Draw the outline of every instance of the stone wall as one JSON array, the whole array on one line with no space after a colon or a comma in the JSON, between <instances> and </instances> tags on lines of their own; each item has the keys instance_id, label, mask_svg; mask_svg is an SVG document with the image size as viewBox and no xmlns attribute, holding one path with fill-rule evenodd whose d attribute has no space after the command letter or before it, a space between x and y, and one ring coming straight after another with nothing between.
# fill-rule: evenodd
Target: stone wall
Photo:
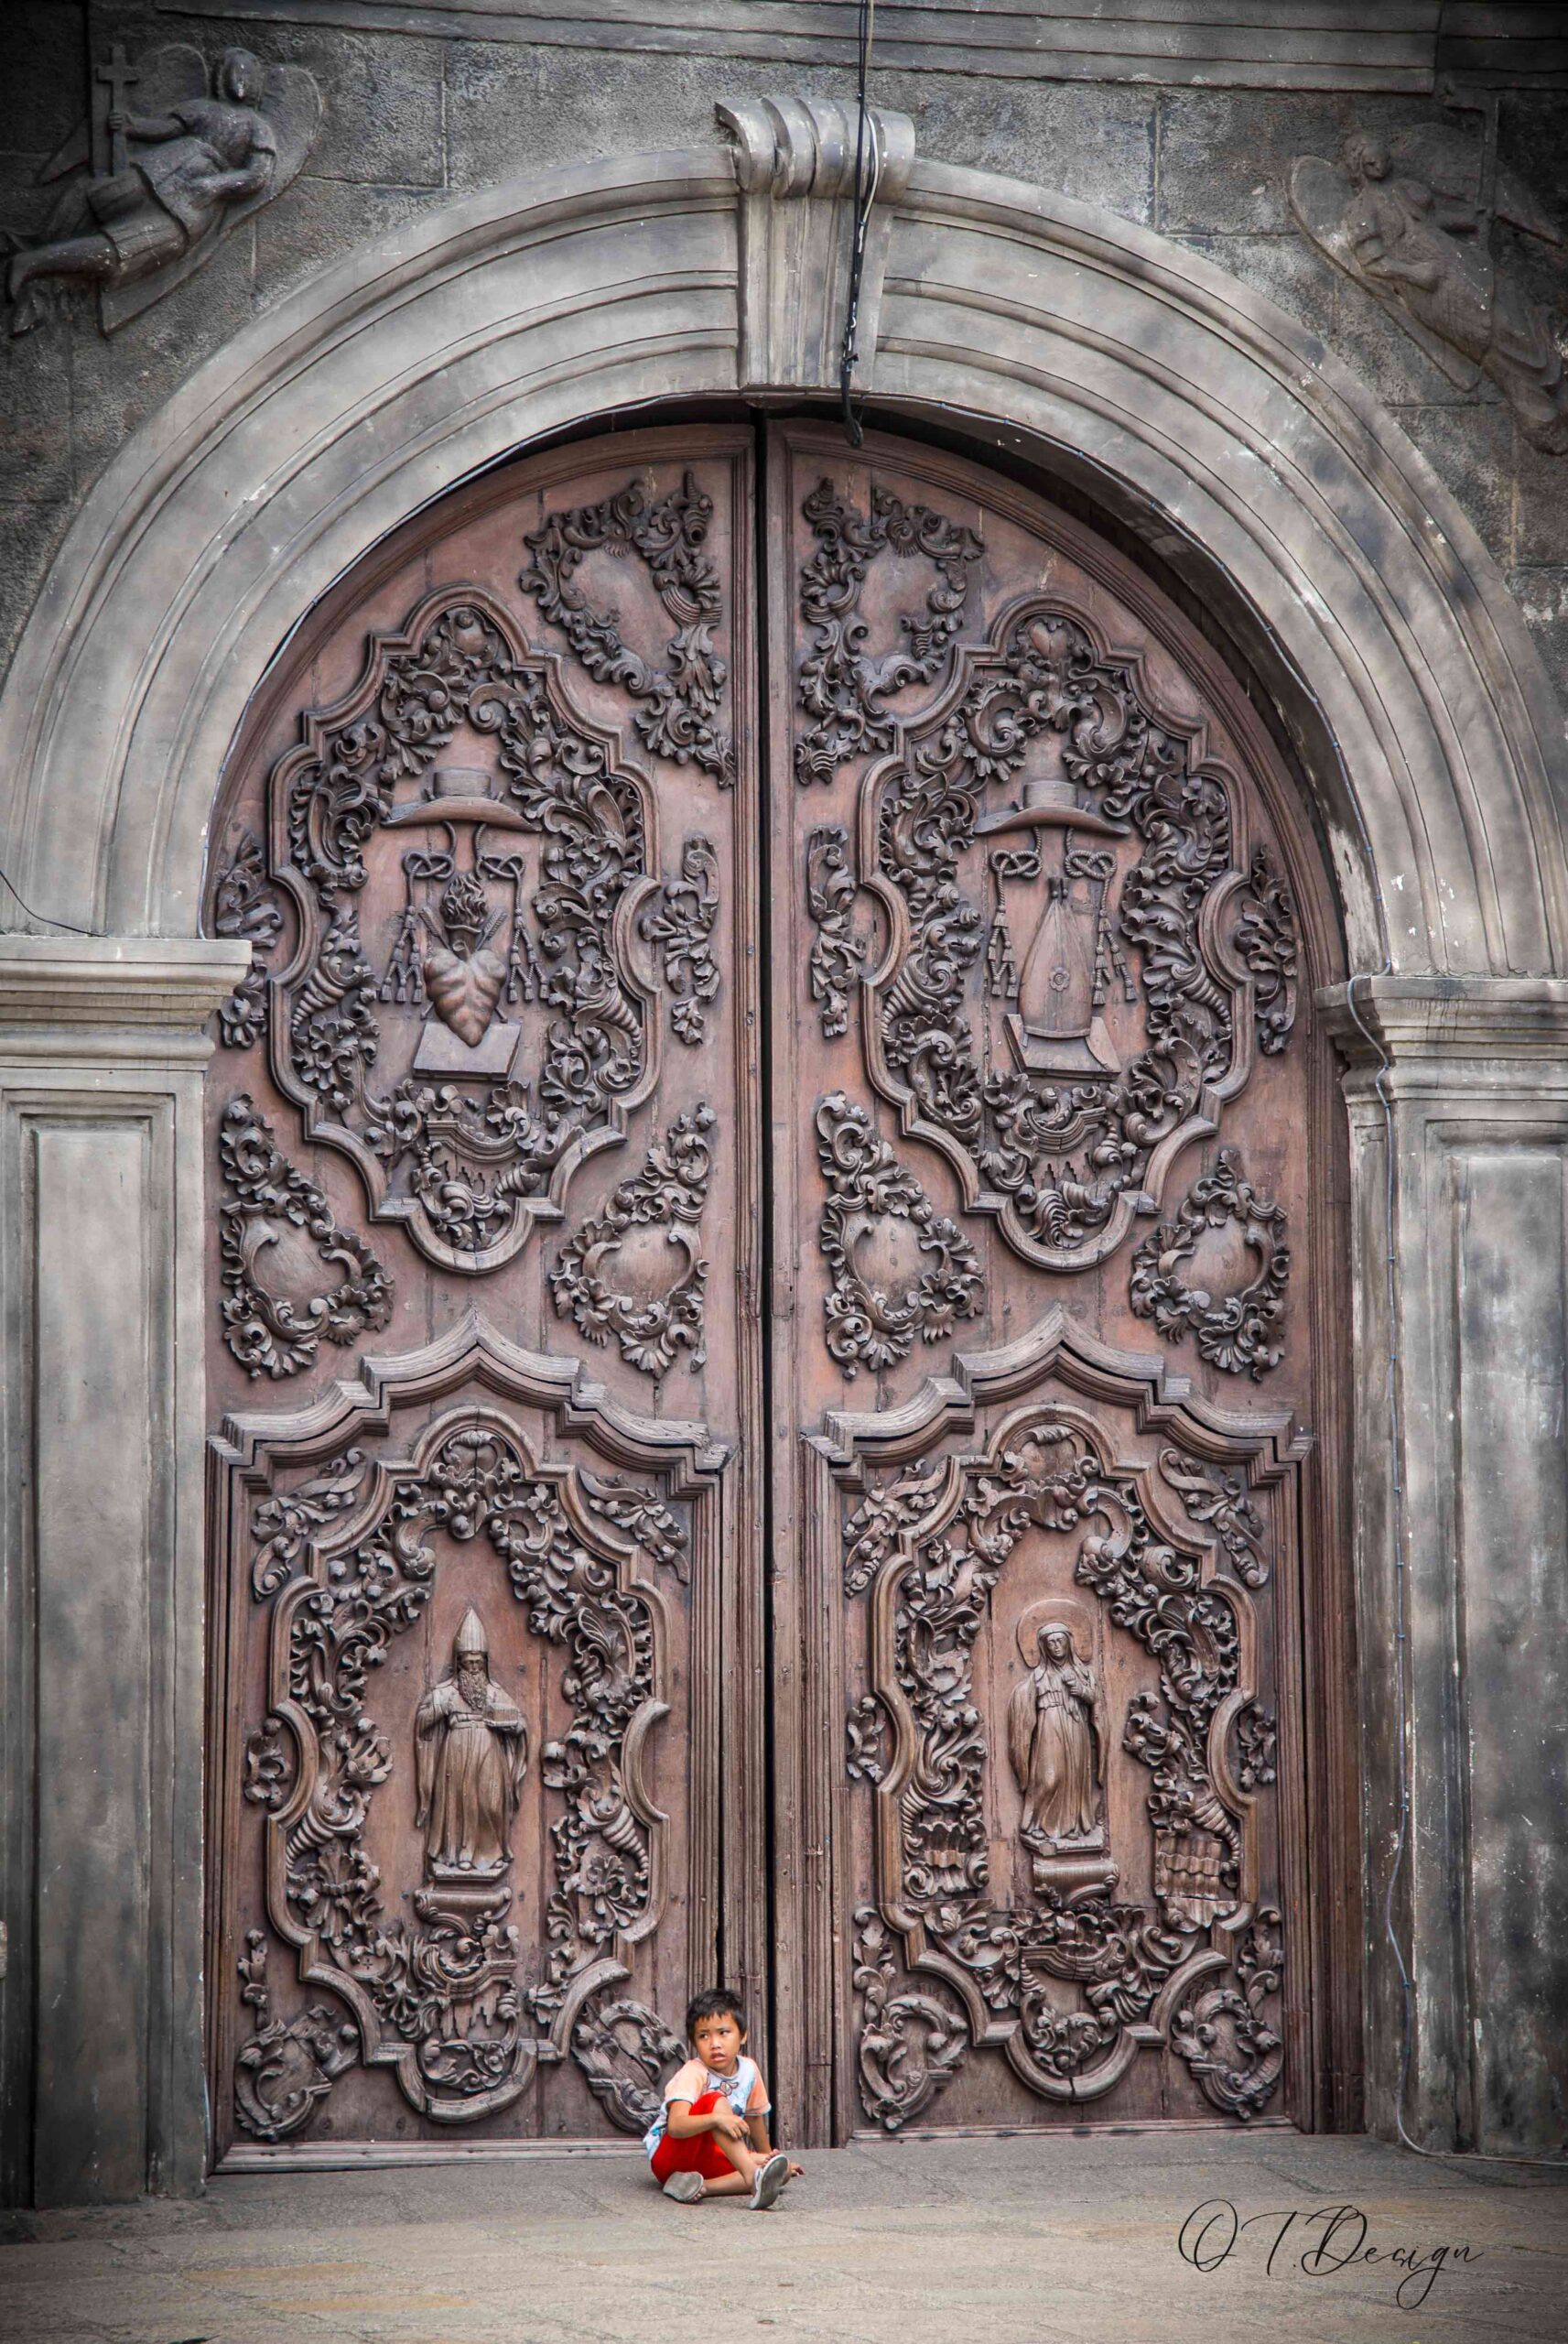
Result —
<instances>
[{"instance_id":1,"label":"stone wall","mask_svg":"<svg viewBox=\"0 0 1568 2344\"><path fill-rule=\"evenodd\" d=\"M8 552L0 577L0 663L10 651L77 504L119 444L247 318L273 307L305 277L444 201L562 162L714 138L714 103L782 88L845 97L854 86L849 71L719 55L598 54L584 49L475 39L349 29L160 9L134 0L9 0L0 37L0 225L35 232L50 206L37 173L83 115L87 55L189 40L211 55L232 40L311 71L326 101L322 131L298 179L226 242L200 272L108 340L88 308L8 344L0 375L0 500ZM1509 580L1564 702L1568 706L1568 461L1533 449L1490 382L1462 394L1371 298L1324 261L1292 222L1284 183L1294 155L1334 156L1352 125L1384 132L1448 117L1428 95L1190 87L878 70L876 98L914 116L921 155L1033 180L1169 234L1267 294L1316 333L1391 409L1469 516ZM1500 102L1499 154L1556 219L1568 223L1568 89L1506 90ZM1568 301L1568 266L1505 229L1498 242L1537 294Z\"/></svg>"}]
</instances>

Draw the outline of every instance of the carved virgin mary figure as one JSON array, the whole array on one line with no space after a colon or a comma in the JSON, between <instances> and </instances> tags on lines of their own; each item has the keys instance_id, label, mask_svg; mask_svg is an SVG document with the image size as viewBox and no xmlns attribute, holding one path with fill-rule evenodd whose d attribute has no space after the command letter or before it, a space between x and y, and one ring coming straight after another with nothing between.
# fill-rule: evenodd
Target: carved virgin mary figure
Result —
<instances>
[{"instance_id":1,"label":"carved virgin mary figure","mask_svg":"<svg viewBox=\"0 0 1568 2344\"><path fill-rule=\"evenodd\" d=\"M1076 1657L1070 1628L1058 1622L1046 1622L1038 1632L1039 1664L1013 1691L1009 1710L1009 1745L1013 1770L1023 1796L1022 1838L1033 1845L1083 1839L1097 1831L1100 1819L1100 1785L1104 1779L1107 1741L1103 1698L1092 1667Z\"/></svg>"},{"instance_id":2,"label":"carved virgin mary figure","mask_svg":"<svg viewBox=\"0 0 1568 2344\"><path fill-rule=\"evenodd\" d=\"M486 1633L476 1612L470 1608L459 1627L453 1647L453 1673L423 1698L416 1717L417 1824L425 1829L427 1864L434 1877L495 1877L511 1862L511 1828L527 1761L527 1722L510 1696L489 1677Z\"/></svg>"}]
</instances>

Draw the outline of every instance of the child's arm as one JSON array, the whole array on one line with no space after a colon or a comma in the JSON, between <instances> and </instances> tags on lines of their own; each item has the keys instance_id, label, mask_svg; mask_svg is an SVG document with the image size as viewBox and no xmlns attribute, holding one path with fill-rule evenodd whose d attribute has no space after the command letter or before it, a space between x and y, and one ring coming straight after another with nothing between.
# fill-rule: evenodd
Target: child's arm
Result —
<instances>
[{"instance_id":1,"label":"child's arm","mask_svg":"<svg viewBox=\"0 0 1568 2344\"><path fill-rule=\"evenodd\" d=\"M723 2100L713 2110L697 2115L690 2101L676 2100L668 2103L666 2132L675 2139L689 2139L706 2132L715 2132L739 2139L747 2130L746 2121L739 2117Z\"/></svg>"}]
</instances>

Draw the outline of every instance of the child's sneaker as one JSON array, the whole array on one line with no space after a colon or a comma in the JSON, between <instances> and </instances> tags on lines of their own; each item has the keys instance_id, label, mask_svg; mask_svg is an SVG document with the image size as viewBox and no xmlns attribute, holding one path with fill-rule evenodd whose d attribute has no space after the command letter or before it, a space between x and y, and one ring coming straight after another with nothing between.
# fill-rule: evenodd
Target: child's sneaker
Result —
<instances>
[{"instance_id":1,"label":"child's sneaker","mask_svg":"<svg viewBox=\"0 0 1568 2344\"><path fill-rule=\"evenodd\" d=\"M663 2186L663 2194L682 2204L695 2203L702 2198L705 2192L705 2184L702 2175L690 2171L678 2171L671 2176Z\"/></svg>"},{"instance_id":2,"label":"child's sneaker","mask_svg":"<svg viewBox=\"0 0 1568 2344\"><path fill-rule=\"evenodd\" d=\"M775 2153L763 2163L756 2173L750 2202L752 2209L767 2210L775 2204L788 2178L789 2165L787 2157L783 2153Z\"/></svg>"}]
</instances>

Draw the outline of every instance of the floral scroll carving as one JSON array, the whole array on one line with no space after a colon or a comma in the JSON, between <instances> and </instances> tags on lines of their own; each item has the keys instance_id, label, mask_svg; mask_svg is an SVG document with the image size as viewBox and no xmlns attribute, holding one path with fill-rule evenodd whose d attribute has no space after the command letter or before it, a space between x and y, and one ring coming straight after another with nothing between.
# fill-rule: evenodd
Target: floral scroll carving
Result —
<instances>
[{"instance_id":1,"label":"floral scroll carving","mask_svg":"<svg viewBox=\"0 0 1568 2344\"><path fill-rule=\"evenodd\" d=\"M961 679L939 711L900 731L897 761L863 783L861 880L887 904L896 947L876 981L868 1022L868 1062L877 1088L900 1109L904 1130L937 1146L959 1174L968 1209L995 1214L1008 1243L1037 1267L1075 1272L1104 1259L1125 1241L1137 1213L1157 1204L1169 1165L1188 1140L1210 1132L1250 1075L1258 1026L1268 1047L1282 1047L1293 1012L1294 960L1286 895L1244 850L1237 777L1196 748L1193 726L1161 713L1136 657L1108 649L1087 617L1044 598L1000 616L989 646L961 654Z\"/></svg>"},{"instance_id":2,"label":"floral scroll carving","mask_svg":"<svg viewBox=\"0 0 1568 2344\"><path fill-rule=\"evenodd\" d=\"M625 1116L656 1080L658 1019L631 958L630 928L652 891L648 783L615 764L613 743L567 712L549 660L528 652L505 613L472 589L427 597L400 635L373 637L362 680L343 700L302 718L300 742L273 770L268 877L295 901L302 935L288 971L272 982L271 1048L274 1080L300 1110L307 1135L352 1158L376 1219L400 1221L427 1258L458 1273L483 1272L513 1257L539 1219L559 1219L568 1181L585 1155L623 1140Z\"/></svg>"},{"instance_id":3,"label":"floral scroll carving","mask_svg":"<svg viewBox=\"0 0 1568 2344\"><path fill-rule=\"evenodd\" d=\"M285 1378L314 1365L321 1340L343 1347L365 1331L385 1327L391 1316L393 1284L362 1239L337 1224L322 1190L289 1164L274 1145L270 1127L243 1093L229 1102L220 1125L219 1150L223 1187L219 1207L221 1275L225 1292L221 1305L225 1344L252 1377ZM323 1265L345 1273L303 1300L269 1291L262 1275L264 1261L291 1229L303 1232Z\"/></svg>"},{"instance_id":4,"label":"floral scroll carving","mask_svg":"<svg viewBox=\"0 0 1568 2344\"><path fill-rule=\"evenodd\" d=\"M708 1036L708 1006L718 997L720 979L710 944L719 909L717 852L708 838L693 835L684 845L680 879L664 883L662 903L644 911L639 923L643 934L661 948L665 981L669 998L671 1026L679 1039L689 1047L699 1047Z\"/></svg>"},{"instance_id":5,"label":"floral scroll carving","mask_svg":"<svg viewBox=\"0 0 1568 2344\"><path fill-rule=\"evenodd\" d=\"M272 2017L265 1934L254 1928L247 1933L246 1950L239 1963L243 2001L254 2011L256 2032L237 2054L234 2082L235 2115L241 2126L262 2141L277 2142L305 2126L339 2077L359 2058L358 2029L323 2004L313 2005L290 2023Z\"/></svg>"},{"instance_id":6,"label":"floral scroll carving","mask_svg":"<svg viewBox=\"0 0 1568 2344\"><path fill-rule=\"evenodd\" d=\"M1131 1466L1118 1462L1108 1430L1069 1395L1079 1388L1103 1398L1114 1377L1108 1361L1036 1338L1040 1382L1051 1372L1067 1389L1019 1404L981 1447L924 1454L913 1465L876 1461L877 1416L835 1417L825 1451L845 1470L862 1437L872 1452L854 1468L841 1531L845 1589L866 1601L869 1689L850 1701L846 1770L873 1802L877 1903L856 1910L861 2099L873 2121L893 2131L928 2102L970 2050L1000 2050L1028 2088L1045 2099L1086 2101L1110 2091L1142 2051L1174 2054L1227 2113L1262 2107L1281 2074L1261 2006L1278 1984L1277 1914L1258 1908L1248 1933L1230 1942L1258 1891L1251 1803L1272 1774L1272 1724L1241 1677L1255 1631L1215 1520L1185 1515L1183 1492L1156 1458ZM1019 1649L1033 1621L1099 1620L1146 1655L1155 1678L1115 1721L1124 1751L1148 1770L1146 1853L1139 1856L1077 1816L1044 1840L1010 1904L992 1881L991 1780L1010 1752L991 1748L975 1653L1020 1543L1042 1532L1068 1540L1075 1594L1043 1598L1018 1620ZM1071 1673L1105 1731L1088 1640L1042 1628L1041 1662ZM978 1397L992 1373L1015 1391L1025 1374L1021 1348L965 1363ZM1236 1503L1185 1449L1174 1449L1199 1506ZM1220 1752L1229 1723L1240 1758L1237 1789ZM907 1453L920 1439L913 1419L899 1435ZM1287 1471L1290 1450L1265 1468L1265 1480ZM1153 1887L1128 1894L1128 1872Z\"/></svg>"},{"instance_id":7,"label":"floral scroll carving","mask_svg":"<svg viewBox=\"0 0 1568 2344\"><path fill-rule=\"evenodd\" d=\"M714 506L688 471L679 489L652 501L638 480L600 503L558 511L524 539L532 559L518 582L537 602L543 617L562 631L577 657L595 681L620 689L633 700L634 730L648 752L683 765L693 763L728 787L735 778L734 747L718 722L728 670L711 644L721 604L719 572L705 548ZM641 559L665 613L676 622L665 667L658 667L634 652L623 637L617 611L594 609L574 581L585 554L600 549Z\"/></svg>"},{"instance_id":8,"label":"floral scroll carving","mask_svg":"<svg viewBox=\"0 0 1568 2344\"><path fill-rule=\"evenodd\" d=\"M1221 1149L1214 1172L1198 1177L1180 1207L1174 1222L1162 1227L1135 1250L1130 1266L1130 1302L1136 1316L1152 1320L1166 1340L1180 1342L1191 1331L1201 1357L1228 1374L1249 1374L1255 1382L1279 1365L1282 1353L1280 1343L1270 1340L1283 1317L1290 1266L1284 1210L1241 1177L1234 1150ZM1236 1294L1217 1297L1184 1282L1179 1265L1192 1258L1206 1230L1219 1230L1228 1222L1237 1226L1258 1264L1256 1275Z\"/></svg>"},{"instance_id":9,"label":"floral scroll carving","mask_svg":"<svg viewBox=\"0 0 1568 2344\"><path fill-rule=\"evenodd\" d=\"M901 1991L889 1932L874 1907L863 1906L856 1911L854 1988L861 1999L859 2054L861 2096L869 2113L890 2132L895 2132L919 2115L954 2077L968 2047L968 2033L962 2013L935 1991L916 1987Z\"/></svg>"},{"instance_id":10,"label":"floral scroll carving","mask_svg":"<svg viewBox=\"0 0 1568 2344\"><path fill-rule=\"evenodd\" d=\"M976 534L922 505L907 505L887 490L872 487L870 515L861 515L824 479L801 507L818 542L801 571L801 618L811 632L812 648L800 668L797 697L813 722L795 744L795 776L801 784L830 781L845 762L892 744L894 726L886 703L905 687L938 677L961 623L970 568L983 550ZM904 616L901 644L879 657L867 652L868 625L859 608L871 562L889 550L903 560L923 556L936 570L922 617Z\"/></svg>"},{"instance_id":11,"label":"floral scroll carving","mask_svg":"<svg viewBox=\"0 0 1568 2344\"><path fill-rule=\"evenodd\" d=\"M1286 882L1276 873L1266 847L1254 850L1246 887L1238 896L1239 913L1236 932L1236 950L1254 979L1254 1015L1258 1045L1262 1054L1273 1056L1284 1051L1294 1027L1297 1005L1299 951L1294 898Z\"/></svg>"},{"instance_id":12,"label":"floral scroll carving","mask_svg":"<svg viewBox=\"0 0 1568 2344\"><path fill-rule=\"evenodd\" d=\"M252 942L252 960L249 971L217 1011L221 1040L227 1048L249 1048L266 1028L268 963L284 925L276 892L267 876L262 843L253 832L243 835L229 866L219 882L214 901L213 932L220 937L244 937Z\"/></svg>"},{"instance_id":13,"label":"floral scroll carving","mask_svg":"<svg viewBox=\"0 0 1568 2344\"><path fill-rule=\"evenodd\" d=\"M806 896L808 913L816 928L809 957L810 994L819 1008L824 1040L834 1039L847 1032L849 1001L867 956L866 942L853 932L850 917L857 884L849 865L848 833L840 824L815 828L807 841Z\"/></svg>"},{"instance_id":14,"label":"floral scroll carving","mask_svg":"<svg viewBox=\"0 0 1568 2344\"><path fill-rule=\"evenodd\" d=\"M326 1403L295 1419L255 1417L234 1425L241 1447L222 1446L223 1538L253 1557L252 1587L270 1610L269 1713L244 1745L244 1796L262 1814L270 1930L297 1953L300 1980L330 1994L287 2035L264 2022L235 2069L240 2120L265 2139L304 2123L331 2073L322 2044L353 2042L367 2067L390 2066L413 2108L445 2123L465 2123L510 2105L542 2061L576 2055L606 2105L633 2107L625 2056L641 2006L625 1999L589 2021L589 1997L620 1985L663 1909L663 1820L643 1780L647 1738L665 1715L666 1624L655 1585L642 1573L684 1564L698 1515L709 1538L722 1456L624 1414L617 1419L616 1453L643 1452L639 1471L604 1475L547 1458L497 1391L509 1385L587 1421L578 1373L461 1329L427 1351L394 1363L377 1389L438 1403L402 1454L375 1456L371 1387L341 1385L330 1408L364 1427L326 1467L308 1463ZM550 1882L543 1910L521 1931L513 1907L531 1891L514 1872L511 1821L527 1753L526 1723L483 1656L496 1616L470 1611L457 1630L453 1667L395 1730L371 1713L370 1680L431 1604L448 1551L482 1541L534 1637L559 1652L558 1688L568 1714L538 1753L537 1774L547 1800ZM416 1877L402 1892L383 1875L371 1818L395 1784L412 1807L417 1748L421 1820ZM648 2013L641 2049L656 2065L668 2046ZM265 1980L265 1939L256 1931L251 1952Z\"/></svg>"},{"instance_id":15,"label":"floral scroll carving","mask_svg":"<svg viewBox=\"0 0 1568 2344\"><path fill-rule=\"evenodd\" d=\"M660 1381L684 1350L694 1367L704 1362L704 1293L708 1264L698 1253L697 1234L708 1192L711 1166L709 1137L716 1121L712 1109L701 1104L676 1116L663 1141L651 1145L639 1174L617 1186L605 1210L573 1234L548 1276L557 1314L570 1318L591 1342L603 1345L612 1336L627 1363ZM661 1228L683 1264L676 1281L664 1293L648 1297L616 1289L605 1276L632 1230Z\"/></svg>"},{"instance_id":16,"label":"floral scroll carving","mask_svg":"<svg viewBox=\"0 0 1568 2344\"><path fill-rule=\"evenodd\" d=\"M1234 1982L1208 1986L1177 2010L1172 2027L1172 2043L1213 2105L1244 2122L1265 2106L1278 2086L1283 2068L1283 2045L1265 2015L1265 2005L1280 1992L1284 1965L1279 1911L1268 1906L1247 1929L1237 1950Z\"/></svg>"},{"instance_id":17,"label":"floral scroll carving","mask_svg":"<svg viewBox=\"0 0 1568 2344\"><path fill-rule=\"evenodd\" d=\"M685 2046L650 2008L628 1997L590 1999L572 2031L572 2050L593 2094L617 2129L641 2135L652 2124L661 2104L664 2081L687 2056Z\"/></svg>"},{"instance_id":18,"label":"floral scroll carving","mask_svg":"<svg viewBox=\"0 0 1568 2344\"><path fill-rule=\"evenodd\" d=\"M863 1365L876 1373L908 1356L917 1336L928 1344L950 1335L957 1319L975 1317L980 1308L981 1280L974 1248L952 1220L937 1216L920 1184L899 1164L890 1144L877 1136L868 1112L836 1092L817 1109L818 1157L828 1189L821 1215L819 1242L834 1281L825 1299L827 1349L849 1378ZM858 1252L878 1222L907 1222L928 1265L900 1293L890 1293L862 1274Z\"/></svg>"}]
</instances>

